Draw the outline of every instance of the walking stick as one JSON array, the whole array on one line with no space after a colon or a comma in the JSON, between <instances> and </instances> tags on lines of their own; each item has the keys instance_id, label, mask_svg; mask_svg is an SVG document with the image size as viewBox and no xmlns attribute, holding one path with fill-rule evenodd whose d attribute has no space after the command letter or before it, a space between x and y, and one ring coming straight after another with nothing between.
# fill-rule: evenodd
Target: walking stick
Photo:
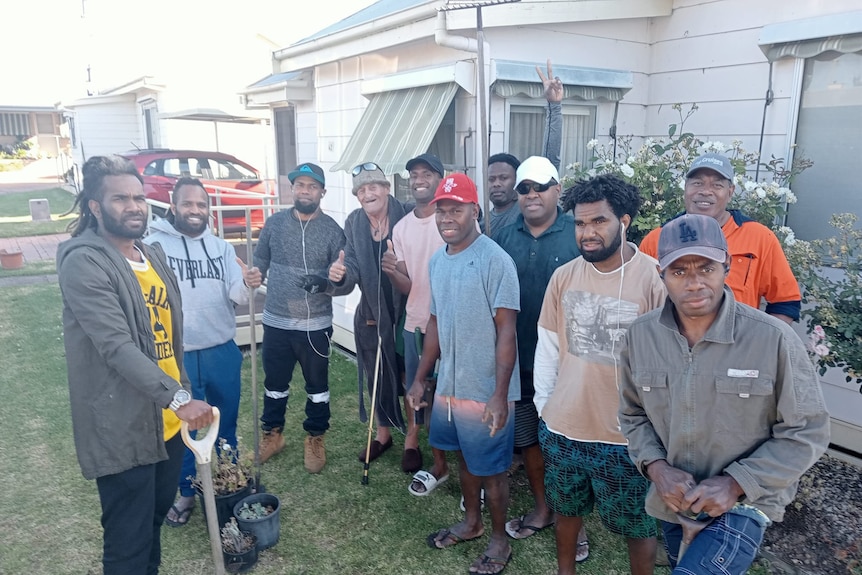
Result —
<instances>
[{"instance_id":1,"label":"walking stick","mask_svg":"<svg viewBox=\"0 0 862 575\"><path fill-rule=\"evenodd\" d=\"M254 466L255 470L254 487L256 493L263 493L260 481L261 469L259 446L259 439L260 431L258 409L257 376L257 357L255 288L249 286L249 321L251 369L252 403L254 438ZM253 268L253 252L250 208L246 208L246 236L247 264L248 268Z\"/></svg>"},{"instance_id":2,"label":"walking stick","mask_svg":"<svg viewBox=\"0 0 862 575\"><path fill-rule=\"evenodd\" d=\"M376 398L378 386L379 374L381 361L382 339L378 334L378 341L374 374L374 379L372 387L371 412L368 423L368 431L365 460L364 465L363 476L361 482L362 485L368 485L369 481L368 477L370 461L370 450L372 439L373 426L376 409Z\"/></svg>"},{"instance_id":3,"label":"walking stick","mask_svg":"<svg viewBox=\"0 0 862 575\"><path fill-rule=\"evenodd\" d=\"M212 452L219 432L220 413L217 407L212 407L213 415L213 420L204 439L193 439L190 435L187 421L181 422L181 435L185 444L194 455L197 465L197 476L201 481L203 489L203 496L206 513L206 518L216 575L225 575L225 570L221 544L221 538L218 521L212 477Z\"/></svg>"}]
</instances>

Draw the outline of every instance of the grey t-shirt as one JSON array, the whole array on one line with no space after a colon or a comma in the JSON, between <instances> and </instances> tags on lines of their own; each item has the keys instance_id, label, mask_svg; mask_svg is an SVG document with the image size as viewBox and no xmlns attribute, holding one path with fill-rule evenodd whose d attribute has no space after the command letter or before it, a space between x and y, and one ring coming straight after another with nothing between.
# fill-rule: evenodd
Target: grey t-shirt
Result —
<instances>
[{"instance_id":1,"label":"grey t-shirt","mask_svg":"<svg viewBox=\"0 0 862 575\"><path fill-rule=\"evenodd\" d=\"M495 353L496 329L494 318L498 307L520 311L520 297L517 270L510 256L492 240L481 234L467 249L455 255L448 255L445 245L433 254L429 264L431 291L431 314L436 316L441 355L437 381L437 393L480 402L487 402L496 388L496 358ZM520 397L520 385L519 368L516 362L510 381L507 401L517 401Z\"/></svg>"},{"instance_id":2,"label":"grey t-shirt","mask_svg":"<svg viewBox=\"0 0 862 575\"><path fill-rule=\"evenodd\" d=\"M519 205L516 200L507 210L501 213L496 213L493 208L490 211L490 234L492 239L496 240L499 232L501 230L505 227L515 222L521 213Z\"/></svg>"}]
</instances>

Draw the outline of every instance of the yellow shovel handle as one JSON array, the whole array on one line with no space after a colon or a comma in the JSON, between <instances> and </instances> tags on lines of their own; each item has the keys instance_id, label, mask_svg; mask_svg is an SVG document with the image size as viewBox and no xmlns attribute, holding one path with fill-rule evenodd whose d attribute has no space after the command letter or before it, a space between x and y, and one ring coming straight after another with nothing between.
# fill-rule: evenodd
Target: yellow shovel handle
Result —
<instances>
[{"instance_id":1,"label":"yellow shovel handle","mask_svg":"<svg viewBox=\"0 0 862 575\"><path fill-rule=\"evenodd\" d=\"M181 432L182 438L185 444L193 453L198 464L205 464L211 462L213 449L218 435L220 419L220 410L216 407L212 407L213 416L213 420L209 427L206 435L201 439L194 439L190 436L189 431L188 423L184 421L181 422Z\"/></svg>"}]
</instances>

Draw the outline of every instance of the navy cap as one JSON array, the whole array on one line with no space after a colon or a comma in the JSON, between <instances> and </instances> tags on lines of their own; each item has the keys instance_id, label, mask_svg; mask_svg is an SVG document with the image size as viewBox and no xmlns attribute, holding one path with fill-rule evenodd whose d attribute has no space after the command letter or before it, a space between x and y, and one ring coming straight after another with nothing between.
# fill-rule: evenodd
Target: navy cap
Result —
<instances>
[{"instance_id":1,"label":"navy cap","mask_svg":"<svg viewBox=\"0 0 862 575\"><path fill-rule=\"evenodd\" d=\"M723 155L715 153L706 153L697 158L691 165L685 176L687 179L696 171L700 169L709 169L714 171L726 179L733 181L734 175L734 169L729 158Z\"/></svg>"},{"instance_id":2,"label":"navy cap","mask_svg":"<svg viewBox=\"0 0 862 575\"><path fill-rule=\"evenodd\" d=\"M288 176L290 183L293 184L296 178L302 176L310 177L318 182L323 186L325 186L325 178L323 169L314 163L302 163L295 170L290 172Z\"/></svg>"},{"instance_id":3,"label":"navy cap","mask_svg":"<svg viewBox=\"0 0 862 575\"><path fill-rule=\"evenodd\" d=\"M408 161L406 165L406 170L409 171L413 169L417 164L424 163L428 165L431 169L433 171L437 173L442 177L445 175L442 163L436 155L429 153L425 153Z\"/></svg>"},{"instance_id":4,"label":"navy cap","mask_svg":"<svg viewBox=\"0 0 862 575\"><path fill-rule=\"evenodd\" d=\"M717 220L708 216L696 214L685 214L670 221L661 228L658 246L658 254L659 266L662 271L679 258L688 255L698 255L722 263L726 262L728 251L726 240Z\"/></svg>"}]
</instances>

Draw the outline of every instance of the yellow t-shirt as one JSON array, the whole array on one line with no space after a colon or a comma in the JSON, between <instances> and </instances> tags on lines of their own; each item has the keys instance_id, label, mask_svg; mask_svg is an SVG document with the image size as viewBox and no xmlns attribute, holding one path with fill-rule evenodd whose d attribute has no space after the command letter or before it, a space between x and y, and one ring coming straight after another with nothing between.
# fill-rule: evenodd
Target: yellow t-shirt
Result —
<instances>
[{"instance_id":1,"label":"yellow t-shirt","mask_svg":"<svg viewBox=\"0 0 862 575\"><path fill-rule=\"evenodd\" d=\"M177 381L181 380L179 369L174 353L172 334L172 317L165 284L145 258L143 262L136 262L128 260L141 286L144 299L150 313L151 325L154 335L159 367L168 375ZM181 424L179 419L171 409L163 409L164 433L165 442L180 431Z\"/></svg>"}]
</instances>

